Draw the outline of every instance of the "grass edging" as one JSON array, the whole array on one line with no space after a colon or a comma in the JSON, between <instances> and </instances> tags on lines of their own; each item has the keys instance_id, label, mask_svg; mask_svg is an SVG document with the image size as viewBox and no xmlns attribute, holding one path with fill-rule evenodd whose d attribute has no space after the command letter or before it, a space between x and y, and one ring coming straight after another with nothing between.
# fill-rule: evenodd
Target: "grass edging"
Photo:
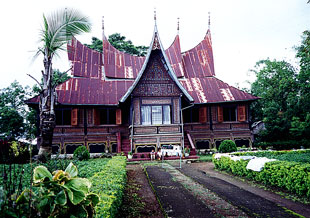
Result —
<instances>
[{"instance_id":1,"label":"grass edging","mask_svg":"<svg viewBox=\"0 0 310 218\"><path fill-rule=\"evenodd\" d=\"M90 179L92 186L91 191L96 193L100 196L100 200L96 207L95 206L96 217L108 217L113 218L117 214L118 210L122 203L123 196L126 183L126 157L120 156L116 156L110 159L103 170L99 172L94 174Z\"/></svg>"}]
</instances>

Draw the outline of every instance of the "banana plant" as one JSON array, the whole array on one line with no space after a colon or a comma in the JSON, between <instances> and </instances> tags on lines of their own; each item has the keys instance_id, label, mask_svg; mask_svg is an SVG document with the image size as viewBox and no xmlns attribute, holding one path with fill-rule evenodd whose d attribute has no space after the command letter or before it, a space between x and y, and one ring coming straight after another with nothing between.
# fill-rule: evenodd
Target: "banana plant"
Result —
<instances>
[{"instance_id":1,"label":"banana plant","mask_svg":"<svg viewBox=\"0 0 310 218\"><path fill-rule=\"evenodd\" d=\"M34 169L33 176L33 191L26 188L17 199L16 203L26 205L31 199L31 210L33 210L35 214L40 217L66 217L67 214L70 217L93 217L94 213L94 208L99 201L99 196L94 193L90 193L91 182L87 179L77 177L78 173L77 167L71 162L64 171L62 170L57 170L52 173L51 174L45 166L38 166Z\"/></svg>"}]
</instances>

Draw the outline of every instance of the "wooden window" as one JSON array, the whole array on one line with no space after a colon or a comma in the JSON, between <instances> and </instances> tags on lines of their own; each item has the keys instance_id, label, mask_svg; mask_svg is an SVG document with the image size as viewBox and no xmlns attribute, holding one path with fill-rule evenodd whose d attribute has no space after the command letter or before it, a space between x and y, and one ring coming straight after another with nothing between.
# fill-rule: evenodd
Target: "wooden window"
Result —
<instances>
[{"instance_id":1,"label":"wooden window","mask_svg":"<svg viewBox=\"0 0 310 218\"><path fill-rule=\"evenodd\" d=\"M100 111L96 109L93 109L94 121L94 125L100 125Z\"/></svg>"},{"instance_id":2,"label":"wooden window","mask_svg":"<svg viewBox=\"0 0 310 218\"><path fill-rule=\"evenodd\" d=\"M142 105L144 106L141 106L141 124L144 125L152 125L167 124L171 124L171 109L170 105L162 105L146 106Z\"/></svg>"},{"instance_id":3,"label":"wooden window","mask_svg":"<svg viewBox=\"0 0 310 218\"><path fill-rule=\"evenodd\" d=\"M223 108L223 119L224 123L226 121L237 121L237 107L232 105L228 105L230 106L225 106L221 107Z\"/></svg>"},{"instance_id":4,"label":"wooden window","mask_svg":"<svg viewBox=\"0 0 310 218\"><path fill-rule=\"evenodd\" d=\"M76 109L72 109L71 112L71 125L73 126L77 126L78 124L78 109L74 108Z\"/></svg>"},{"instance_id":5,"label":"wooden window","mask_svg":"<svg viewBox=\"0 0 310 218\"><path fill-rule=\"evenodd\" d=\"M122 123L122 113L121 109L116 109L116 123L117 125L121 125Z\"/></svg>"},{"instance_id":6,"label":"wooden window","mask_svg":"<svg viewBox=\"0 0 310 218\"><path fill-rule=\"evenodd\" d=\"M202 123L206 123L207 121L207 107L200 107L199 110L199 122Z\"/></svg>"},{"instance_id":7,"label":"wooden window","mask_svg":"<svg viewBox=\"0 0 310 218\"><path fill-rule=\"evenodd\" d=\"M217 115L218 119L218 122L223 122L223 107L219 106L218 107Z\"/></svg>"},{"instance_id":8,"label":"wooden window","mask_svg":"<svg viewBox=\"0 0 310 218\"><path fill-rule=\"evenodd\" d=\"M246 121L246 109L245 105L239 105L238 108L238 121L241 122L242 122Z\"/></svg>"}]
</instances>

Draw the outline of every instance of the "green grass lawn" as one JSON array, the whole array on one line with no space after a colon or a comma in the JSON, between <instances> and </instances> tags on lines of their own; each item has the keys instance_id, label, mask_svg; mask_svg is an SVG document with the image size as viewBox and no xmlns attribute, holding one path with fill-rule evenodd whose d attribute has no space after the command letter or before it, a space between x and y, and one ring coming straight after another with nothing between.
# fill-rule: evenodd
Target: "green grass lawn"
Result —
<instances>
[{"instance_id":1,"label":"green grass lawn","mask_svg":"<svg viewBox=\"0 0 310 218\"><path fill-rule=\"evenodd\" d=\"M96 173L103 170L107 162L112 159L106 158L100 158L98 159L92 159L85 161L80 161L72 159L73 160L63 160L59 159L55 160L51 160L47 163L43 164L34 163L30 164L14 164L10 166L8 165L0 164L0 187L4 183L3 179L5 178L4 174L6 171L6 180L11 180L11 184L15 183L14 184L18 186L21 181L23 189L30 186L31 172L35 167L39 165L43 165L47 167L50 172L57 170L65 170L69 163L73 161L73 164L77 166L78 170L78 177L88 178L92 177Z\"/></svg>"},{"instance_id":2,"label":"green grass lawn","mask_svg":"<svg viewBox=\"0 0 310 218\"><path fill-rule=\"evenodd\" d=\"M211 162L212 160L212 154L198 154L199 158L199 161L206 162Z\"/></svg>"}]
</instances>

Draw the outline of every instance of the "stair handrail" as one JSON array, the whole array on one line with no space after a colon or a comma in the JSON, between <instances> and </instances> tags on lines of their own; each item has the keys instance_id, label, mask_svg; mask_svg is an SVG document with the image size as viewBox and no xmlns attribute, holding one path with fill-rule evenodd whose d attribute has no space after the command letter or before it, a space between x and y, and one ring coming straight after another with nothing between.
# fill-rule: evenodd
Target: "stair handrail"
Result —
<instances>
[{"instance_id":1,"label":"stair handrail","mask_svg":"<svg viewBox=\"0 0 310 218\"><path fill-rule=\"evenodd\" d=\"M191 137L189 133L187 133L187 136L192 149L195 149L195 147Z\"/></svg>"}]
</instances>

